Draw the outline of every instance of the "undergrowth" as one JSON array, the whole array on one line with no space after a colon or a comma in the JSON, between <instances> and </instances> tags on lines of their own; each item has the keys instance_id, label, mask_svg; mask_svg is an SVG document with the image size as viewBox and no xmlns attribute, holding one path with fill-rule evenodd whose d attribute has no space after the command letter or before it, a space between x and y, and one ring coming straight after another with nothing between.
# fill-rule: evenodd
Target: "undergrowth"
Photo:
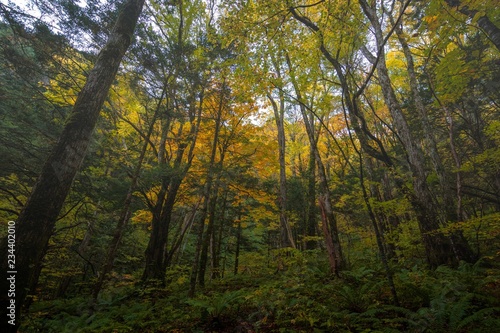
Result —
<instances>
[{"instance_id":1,"label":"undergrowth","mask_svg":"<svg viewBox=\"0 0 500 333\"><path fill-rule=\"evenodd\" d=\"M377 332L494 332L500 325L500 269L479 262L474 265L463 263L455 269L444 266L432 271L416 266L410 269L393 266L396 287L400 301L400 306L392 304L390 291L383 270L377 265L344 271L341 278L334 278L329 273L325 262L318 262L314 253L295 255L286 259L284 270L276 271L271 269L249 274L240 274L213 281L193 298L187 298L188 280L188 270L174 269L168 272L168 283L166 287L143 287L130 285L105 291L94 305L89 298L79 297L34 303L26 317L20 332Z\"/></svg>"}]
</instances>

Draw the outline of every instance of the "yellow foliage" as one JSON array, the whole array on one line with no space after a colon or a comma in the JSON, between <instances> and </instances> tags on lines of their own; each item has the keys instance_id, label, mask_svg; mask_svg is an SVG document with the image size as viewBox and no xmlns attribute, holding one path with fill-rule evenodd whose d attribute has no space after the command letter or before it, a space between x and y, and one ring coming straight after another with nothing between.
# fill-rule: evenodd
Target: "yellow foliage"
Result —
<instances>
[{"instance_id":1,"label":"yellow foliage","mask_svg":"<svg viewBox=\"0 0 500 333\"><path fill-rule=\"evenodd\" d=\"M153 216L152 215L151 211L147 210L139 210L135 212L131 218L132 223L137 224L150 224Z\"/></svg>"}]
</instances>

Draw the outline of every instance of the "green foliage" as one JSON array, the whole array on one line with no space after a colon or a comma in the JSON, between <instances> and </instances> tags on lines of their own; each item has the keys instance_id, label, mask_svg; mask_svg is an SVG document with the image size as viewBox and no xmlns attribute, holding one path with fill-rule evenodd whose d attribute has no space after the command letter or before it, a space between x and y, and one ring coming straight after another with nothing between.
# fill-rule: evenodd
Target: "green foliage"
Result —
<instances>
[{"instance_id":1,"label":"green foliage","mask_svg":"<svg viewBox=\"0 0 500 333\"><path fill-rule=\"evenodd\" d=\"M380 291L385 282L384 280L375 279L376 275L374 271L365 267L360 267L355 270L342 272L343 277L347 283L342 285L336 292L341 301L342 307L352 312L359 312L357 313L365 312L374 301L376 293Z\"/></svg>"},{"instance_id":2,"label":"green foliage","mask_svg":"<svg viewBox=\"0 0 500 333\"><path fill-rule=\"evenodd\" d=\"M447 332L474 331L477 325L486 328L498 325L499 301L489 294L487 286L490 280L498 281L498 271L491 271L481 268L481 261L474 265L463 263L455 270L442 265L435 272L428 272L422 271L416 267L411 271L405 270L398 274L398 287L400 299L405 300L404 305L412 310L411 324L416 328L427 329L432 332Z\"/></svg>"},{"instance_id":3,"label":"green foliage","mask_svg":"<svg viewBox=\"0 0 500 333\"><path fill-rule=\"evenodd\" d=\"M167 332L172 329L182 327L183 323L189 323L192 319L187 308L175 298L171 298L164 294L159 299L151 298L149 293L141 294L136 290L130 289L120 289L111 294L106 292L93 306L90 299L82 298L75 298L66 301L40 302L32 309L32 313L24 325L24 331L29 332L136 332ZM48 305L49 311L43 309Z\"/></svg>"},{"instance_id":4,"label":"green foliage","mask_svg":"<svg viewBox=\"0 0 500 333\"><path fill-rule=\"evenodd\" d=\"M174 266L168 272L167 285L150 287L144 289L130 286L105 291L93 306L88 298L76 297L66 300L43 301L35 303L23 325L25 332L180 332L198 332L231 331L237 329L249 329L261 332L386 332L471 332L494 331L499 324L500 304L498 300L500 271L481 260L474 265L463 263L456 269L441 266L433 272L418 266L408 269L394 265L396 286L401 306L392 306L390 293L382 268L378 265L359 267L342 273L342 278L333 278L328 271L328 265L320 250L303 252L282 251L281 255L290 253L286 270L277 271L261 270L251 273L245 272L214 281L193 299L187 299L188 267Z\"/></svg>"},{"instance_id":5,"label":"green foliage","mask_svg":"<svg viewBox=\"0 0 500 333\"><path fill-rule=\"evenodd\" d=\"M240 304L246 291L243 289L235 291L228 291L221 294L215 293L208 295L202 295L195 299L190 299L185 302L195 308L199 308L201 312L201 316L202 320L207 320L210 322L219 321L226 314L237 311Z\"/></svg>"},{"instance_id":6,"label":"green foliage","mask_svg":"<svg viewBox=\"0 0 500 333\"><path fill-rule=\"evenodd\" d=\"M461 232L478 255L485 255L481 262L428 270L421 232L416 216L423 207L413 204L415 189L405 140L381 94L379 72L365 82L371 67L359 49L372 37L358 2L199 1L149 1L144 20L137 28L137 38L120 70L85 160L50 241L34 303L23 323L22 332L176 332L227 331L293 332L470 332L493 331L499 327L500 274L498 269L500 142L498 53L475 27L480 13L498 18L500 9L491 9L494 0L466 2L481 12L468 22L436 0L411 3L398 24L414 58L416 78L427 120L423 122L408 88L407 62L402 62L395 33L386 42L386 63L400 106L423 159L430 201L436 202L437 223L445 237ZM64 30L57 36L41 21L19 32L5 14L15 18L22 14L12 10L2 7L0 32L0 212L4 224L20 211L88 71L93 45L83 46L84 52L68 46ZM291 76L295 77L314 127L319 155L324 165L343 252L349 268L332 277L324 249L324 238L317 224L314 237L305 232L309 214L309 142ZM277 190L276 129L266 113L265 95L283 93L286 123L287 218L297 242L315 240L318 250L280 248ZM384 147L395 166L391 168L363 154L364 181L372 208L394 257L389 258L401 306L394 306L360 187L359 141L353 126L361 115L364 134L378 139L381 146L369 140L378 151ZM214 212L215 234L202 236L210 240L210 256L218 272L194 298L188 299L187 291L197 248L197 219L213 199L204 196L207 175L214 172L219 192ZM134 217L123 234L112 271L95 305L88 297L102 265L133 171L153 120L140 177L129 212ZM171 258L164 280L148 281L147 286L133 286L141 280L148 238L158 229L150 225L155 212L161 223L169 252L185 227L186 234ZM48 1L46 9L75 18L71 31L91 31L94 37L103 33L96 20L108 21L111 9L95 1ZM170 220L160 196L173 187L171 181L183 177ZM443 185L423 128L429 122L445 175ZM214 159L221 162L216 168L208 163L217 109L223 114ZM394 10L379 7L385 2L369 1L382 15L381 27L392 27L389 17L397 12L400 2L394 2ZM366 82L366 89L356 98L360 115L348 113L347 93L353 93ZM290 15L290 6L295 6L298 13L320 30L314 34ZM448 217L459 207L438 207L445 201L444 191L450 190L451 203L461 202L461 218ZM320 51L320 37L338 65L326 61ZM341 86L332 65L345 74L347 86ZM200 131L189 134L200 110ZM237 274L233 275L237 239L239 245ZM453 189L460 175L461 191ZM318 186L318 174L311 184ZM192 212L195 224L188 224Z\"/></svg>"}]
</instances>

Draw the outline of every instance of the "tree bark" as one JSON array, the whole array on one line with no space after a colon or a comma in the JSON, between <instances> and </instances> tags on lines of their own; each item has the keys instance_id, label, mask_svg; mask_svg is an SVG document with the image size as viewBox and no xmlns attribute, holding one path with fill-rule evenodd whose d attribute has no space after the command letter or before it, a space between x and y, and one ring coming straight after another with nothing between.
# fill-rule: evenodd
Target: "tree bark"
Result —
<instances>
[{"instance_id":1,"label":"tree bark","mask_svg":"<svg viewBox=\"0 0 500 333\"><path fill-rule=\"evenodd\" d=\"M93 289L93 301L95 302L110 271L112 270L117 251L124 232L130 218L131 213L130 208L133 198L133 194L137 186L143 163L154 127L166 90L166 85L162 92L160 99L154 112L153 118L149 127L137 164L133 173L130 185L125 198L120 216L117 222L113 236L108 249L107 255L98 280Z\"/></svg>"},{"instance_id":2,"label":"tree bark","mask_svg":"<svg viewBox=\"0 0 500 333\"><path fill-rule=\"evenodd\" d=\"M83 88L79 93L71 114L56 145L49 156L27 202L16 223L16 261L15 265L16 275L16 316L15 325L10 325L4 320L7 316L6 311L10 301L6 296L10 286L6 279L2 279L2 293L1 300L3 332L15 331L20 321L20 309L29 293L33 292L38 280L41 264L58 215L69 192L76 174L81 165L85 155L102 106L117 72L121 61L132 40L135 27L145 0L128 0L124 4L106 44L101 50ZM10 271L7 259L7 241L5 237L0 244L2 256L2 268L4 272Z\"/></svg>"},{"instance_id":3,"label":"tree bark","mask_svg":"<svg viewBox=\"0 0 500 333\"><path fill-rule=\"evenodd\" d=\"M493 43L496 48L500 51L500 28L493 23L486 14L482 16L477 20L477 25L481 28L488 37L489 40ZM460 0L445 0L450 7L455 8L461 13L472 19L473 19L479 11L475 10L469 9L467 5L463 6Z\"/></svg>"},{"instance_id":4,"label":"tree bark","mask_svg":"<svg viewBox=\"0 0 500 333\"><path fill-rule=\"evenodd\" d=\"M360 0L361 7L374 29L375 37L379 52L377 59L376 65L378 76L378 80L381 87L384 100L392 117L396 131L406 152L409 165L413 180L413 186L414 196L411 197L413 206L418 220L421 233L426 252L428 262L431 267L436 267L442 264L446 264L455 262L452 245L451 241L445 237L439 230L440 226L437 217L437 209L431 193L426 181L427 175L423 153L418 142L413 136L411 132L407 121L394 92L386 65L384 48L383 47L384 39L382 33L382 29L376 11L375 4L372 8L365 0Z\"/></svg>"},{"instance_id":5,"label":"tree bark","mask_svg":"<svg viewBox=\"0 0 500 333\"><path fill-rule=\"evenodd\" d=\"M214 187L212 196L210 197L208 211L208 220L206 233L204 237L202 242L202 246L200 255L200 259L198 275L198 280L200 287L205 287L205 274L207 266L208 260L208 256L209 248L210 244L213 239L215 228L215 217L216 209L218 198L219 184L219 180L217 180Z\"/></svg>"},{"instance_id":6,"label":"tree bark","mask_svg":"<svg viewBox=\"0 0 500 333\"><path fill-rule=\"evenodd\" d=\"M363 156L361 151L355 148L359 158L359 181L361 189L362 189L363 197L375 234L381 260L385 270L387 279L390 287L393 298L394 306L400 306L396 288L394 283L393 274L389 266L389 264L386 249L386 242L384 242L384 237L382 229L377 222L377 219L369 199L368 192L365 185L364 177Z\"/></svg>"},{"instance_id":7,"label":"tree bark","mask_svg":"<svg viewBox=\"0 0 500 333\"><path fill-rule=\"evenodd\" d=\"M180 233L176 239L176 240L168 252L165 253L166 257L164 263L165 261L165 267L169 267L172 263L173 258L176 253L181 246L183 242L185 235L188 234L191 228L196 217L197 212L198 208L201 203L201 199L193 208L191 213L185 216L183 225L181 227Z\"/></svg>"},{"instance_id":8,"label":"tree bark","mask_svg":"<svg viewBox=\"0 0 500 333\"><path fill-rule=\"evenodd\" d=\"M238 274L239 264L239 259L241 242L242 234L241 220L241 216L239 216L238 221L236 245L235 258L234 265L233 274L236 275Z\"/></svg>"},{"instance_id":9,"label":"tree bark","mask_svg":"<svg viewBox=\"0 0 500 333\"><path fill-rule=\"evenodd\" d=\"M198 111L195 115L195 111L194 100L192 104L192 109L189 113L191 124L189 135L190 141L189 150L187 156L187 161L183 162L184 155L187 148L187 142L180 143L177 151L175 160L172 167L175 174L165 178L162 182L162 188L155 207L153 211L152 230L146 251L146 265L142 277L142 281L156 280L163 284L164 282L167 259L169 256L167 252L167 243L172 215L178 191L192 163L194 148L196 143L201 120L201 113L204 97L202 92L200 98Z\"/></svg>"},{"instance_id":10,"label":"tree bark","mask_svg":"<svg viewBox=\"0 0 500 333\"><path fill-rule=\"evenodd\" d=\"M413 97L414 103L420 119L425 140L425 148L430 158L439 181L443 201L444 219L442 219L443 226L450 222L463 221L462 211L461 180L461 174L457 171L457 187L456 204L448 184L448 179L440 156L438 152L433 126L429 120L427 114L422 98L421 98L414 66L413 57L408 44L405 38L401 27L397 27L395 31L404 53L406 59L409 82ZM462 233L457 231L450 235L450 242L458 260L464 260L470 262L474 260L474 256L468 243ZM450 148L458 170L461 166L453 143L453 124L451 116L447 114L445 116L451 120L450 124Z\"/></svg>"},{"instance_id":11,"label":"tree bark","mask_svg":"<svg viewBox=\"0 0 500 333\"><path fill-rule=\"evenodd\" d=\"M146 282L150 280L156 280L162 284L164 283L165 273L166 267L165 262L167 247L167 243L170 227L171 219L176 197L184 176L184 173L171 180L168 186L168 192L162 210L161 218L153 220L153 227L145 254L146 254L146 265L142 277L142 281Z\"/></svg>"},{"instance_id":12,"label":"tree bark","mask_svg":"<svg viewBox=\"0 0 500 333\"><path fill-rule=\"evenodd\" d=\"M211 277L212 279L221 278L223 277L221 273L220 266L220 261L224 228L226 220L225 218L227 206L227 200L228 190L227 187L224 191L224 195L220 213L219 218L220 221L219 226L217 233L217 241L215 241L215 236L212 245L211 264L212 268Z\"/></svg>"},{"instance_id":13,"label":"tree bark","mask_svg":"<svg viewBox=\"0 0 500 333\"><path fill-rule=\"evenodd\" d=\"M311 145L309 154L308 177L308 191L307 193L309 201L308 206L306 225L306 236L310 238L306 242L306 249L309 250L315 249L317 246L317 242L311 238L316 236L316 226L317 222L316 213L317 209L316 200L316 162L315 153L313 148Z\"/></svg>"},{"instance_id":14,"label":"tree bark","mask_svg":"<svg viewBox=\"0 0 500 333\"><path fill-rule=\"evenodd\" d=\"M291 247L296 248L295 242L294 242L286 211L287 195L286 178L285 147L286 143L284 127L284 112L285 104L283 93L284 92L280 91L279 101L279 105L269 93L267 96L271 103L274 112L278 135L278 150L279 166L280 170L279 175L279 194L278 201L280 212L280 242L281 247Z\"/></svg>"},{"instance_id":15,"label":"tree bark","mask_svg":"<svg viewBox=\"0 0 500 333\"><path fill-rule=\"evenodd\" d=\"M317 139L314 134L314 125L309 119L299 86L294 76L292 65L290 59L287 54L286 58L289 69L291 81L295 91L300 110L302 115L312 152L317 165L318 171L320 197L319 201L321 212L323 227L323 231L329 256L331 268L334 274L339 275L339 271L344 267L344 263L338 230L337 221L332 208L330 191L328 184L328 180L323 162L317 146Z\"/></svg>"},{"instance_id":16,"label":"tree bark","mask_svg":"<svg viewBox=\"0 0 500 333\"><path fill-rule=\"evenodd\" d=\"M205 274L208 245L205 248L204 239L205 221L212 202L215 198L211 195L213 182L215 175L215 162L220 131L223 108L225 100L225 96L224 96L226 85L224 80L220 94L220 99L216 111L216 115L214 132L214 136L211 147L209 165L208 163L207 177L203 194L203 207L200 215L197 238L196 250L190 278L190 283L189 296L193 297L196 290L196 282L198 281L201 287L204 287L204 278Z\"/></svg>"},{"instance_id":17,"label":"tree bark","mask_svg":"<svg viewBox=\"0 0 500 333\"><path fill-rule=\"evenodd\" d=\"M325 206L326 201L323 197L319 197L319 205L321 214L322 224L322 229L325 241L326 248L328 256L329 264L331 273L339 276L338 258L339 258L335 250L335 246L331 232L330 232L327 214Z\"/></svg>"}]
</instances>

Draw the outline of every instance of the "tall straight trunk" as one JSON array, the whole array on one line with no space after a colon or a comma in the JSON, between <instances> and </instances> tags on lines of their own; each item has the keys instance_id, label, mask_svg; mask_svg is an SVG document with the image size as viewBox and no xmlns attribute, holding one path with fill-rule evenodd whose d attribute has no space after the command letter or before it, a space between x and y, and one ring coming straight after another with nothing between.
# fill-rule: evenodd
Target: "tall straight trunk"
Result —
<instances>
[{"instance_id":1,"label":"tall straight trunk","mask_svg":"<svg viewBox=\"0 0 500 333\"><path fill-rule=\"evenodd\" d=\"M443 196L444 207L447 211L447 218L454 220L456 219L452 217L453 205L454 207L453 200L449 193L445 171L442 161L437 148L436 139L434 135L435 131L434 127L430 121L419 91L417 78L414 65L413 56L406 40L404 36L402 28L398 26L395 30L405 57L409 82L415 108L418 114L424 136L425 150L429 156L438 178Z\"/></svg>"},{"instance_id":2,"label":"tall straight trunk","mask_svg":"<svg viewBox=\"0 0 500 333\"><path fill-rule=\"evenodd\" d=\"M320 154L317 145L317 139L314 134L314 125L309 117L297 82L294 76L293 69L290 58L286 54L286 58L289 69L292 85L293 85L299 106L303 119L308 137L311 151L314 155L314 160L316 161L318 172L320 197L319 201L321 212L323 227L323 231L329 255L331 268L334 274L338 275L340 270L344 267L344 263L338 230L336 218L334 214L331 202L331 198L326 171Z\"/></svg>"},{"instance_id":3,"label":"tall straight trunk","mask_svg":"<svg viewBox=\"0 0 500 333\"><path fill-rule=\"evenodd\" d=\"M286 172L285 153L286 155L285 147L286 143L284 125L285 101L283 92L279 90L279 107L278 104L273 97L269 94L267 96L271 103L274 112L278 135L277 136L278 142L279 176L279 194L278 201L280 212L280 242L281 247L291 247L296 248L291 229L288 221L286 209L287 197Z\"/></svg>"},{"instance_id":4,"label":"tall straight trunk","mask_svg":"<svg viewBox=\"0 0 500 333\"><path fill-rule=\"evenodd\" d=\"M217 242L214 238L214 243L212 247L212 252L211 256L212 260L212 274L211 278L213 279L223 277L220 271L220 261L223 235L225 222L225 217L227 206L227 198L228 192L227 187L224 193L224 196L219 217L220 222L217 234Z\"/></svg>"},{"instance_id":5,"label":"tall straight trunk","mask_svg":"<svg viewBox=\"0 0 500 333\"><path fill-rule=\"evenodd\" d=\"M379 82L385 102L393 119L394 126L405 149L411 173L412 173L414 194L413 198L413 202L426 252L428 262L431 267L436 267L442 264L452 263L456 261L451 242L439 230L440 226L438 221L436 205L426 181L427 175L423 153L420 146L413 136L391 84L391 82L386 65L384 46L384 40L380 23L376 11L375 4L372 8L365 0L359 0L363 11L371 23L374 30L378 51L378 61L376 61L374 56L365 51L369 61L371 57L372 63L376 64Z\"/></svg>"},{"instance_id":6,"label":"tall straight trunk","mask_svg":"<svg viewBox=\"0 0 500 333\"><path fill-rule=\"evenodd\" d=\"M390 270L386 247L388 243L384 241L383 227L378 222L369 197L365 182L363 159L363 152L357 148L351 135L349 135L352 145L358 156L359 160L359 182L362 192L365 205L374 230L378 249L381 261L385 271L387 280L390 287L393 298L393 302L395 306L400 306L396 288L394 282L392 270ZM369 170L372 170L371 165L369 165ZM353 169L355 168L348 162Z\"/></svg>"},{"instance_id":7,"label":"tall straight trunk","mask_svg":"<svg viewBox=\"0 0 500 333\"><path fill-rule=\"evenodd\" d=\"M339 268L337 264L337 260L338 256L336 253L334 244L332 239L332 235L330 231L327 214L325 206L326 201L323 197L319 197L319 205L321 214L322 224L322 229L325 240L325 243L329 261L330 270L332 274L339 275Z\"/></svg>"},{"instance_id":8,"label":"tall straight trunk","mask_svg":"<svg viewBox=\"0 0 500 333\"><path fill-rule=\"evenodd\" d=\"M380 257L385 270L387 279L390 287L393 298L394 305L399 306L399 301L397 293L394 282L393 275L388 263L388 260L384 244L384 238L382 230L377 222L377 220L371 204L369 198L364 182L363 159L362 153L356 149L358 154L360 163L359 170L359 178L365 204L375 233L377 245L379 250Z\"/></svg>"},{"instance_id":9,"label":"tall straight trunk","mask_svg":"<svg viewBox=\"0 0 500 333\"><path fill-rule=\"evenodd\" d=\"M196 283L197 285L199 267L202 245L203 240L203 236L205 229L205 219L206 219L209 202L208 197L209 190L208 189L210 184L206 183L203 196L203 202L202 207L198 221L198 227L196 231L196 242L195 253L194 257L191 271L190 276L190 284L188 294L189 297L194 297L196 290Z\"/></svg>"},{"instance_id":10,"label":"tall straight trunk","mask_svg":"<svg viewBox=\"0 0 500 333\"><path fill-rule=\"evenodd\" d=\"M322 210L323 224L327 223L327 228L329 228L329 232L323 236L331 238L333 245L333 254L335 262L334 273L338 275L340 270L341 270L345 267L339 235L336 216L333 211L332 202L325 169L324 165L316 145L314 143L314 151L318 172L320 196L318 199L321 205Z\"/></svg>"},{"instance_id":11,"label":"tall straight trunk","mask_svg":"<svg viewBox=\"0 0 500 333\"><path fill-rule=\"evenodd\" d=\"M390 177L387 171L384 171L381 181L382 191L381 195L382 201L390 201L394 199L392 192L394 186L391 182ZM389 232L393 232L397 230L401 222L399 217L393 213L388 213L390 214L386 214L386 226L381 228L386 235ZM392 242L388 243L387 240L385 244L387 249L386 253L389 259L398 259L396 255L396 245ZM393 233L393 236L398 236ZM368 167L371 168L371 166Z\"/></svg>"},{"instance_id":12,"label":"tall straight trunk","mask_svg":"<svg viewBox=\"0 0 500 333\"><path fill-rule=\"evenodd\" d=\"M379 183L385 190L383 179L379 179L375 176L373 164L371 159L367 159L366 164L366 171L371 180L368 187L361 180L364 179L363 157L362 152L356 149L360 162L360 167L358 173L360 175L360 184L363 194L363 198L373 224L374 224L375 235L378 237L377 232L379 232L381 237L384 255L387 259L395 258L395 248L393 242L387 242L387 234L397 229L397 220L392 220L395 216L391 213L388 214L381 210L376 211L372 208L372 204L369 200L370 197L375 198L380 202L389 201L393 199L391 196L386 197L384 192L381 192L379 188L375 184L375 182ZM393 228L393 224L395 222L395 228ZM371 216L373 213L373 219Z\"/></svg>"},{"instance_id":13,"label":"tall straight trunk","mask_svg":"<svg viewBox=\"0 0 500 333\"><path fill-rule=\"evenodd\" d=\"M236 242L236 246L235 257L233 274L236 275L238 274L239 264L240 248L241 244L242 232L241 220L241 216L239 216L238 220L237 237Z\"/></svg>"},{"instance_id":14,"label":"tall straight trunk","mask_svg":"<svg viewBox=\"0 0 500 333\"><path fill-rule=\"evenodd\" d=\"M9 266L7 259L7 238L2 239L0 246L2 256L2 268L3 272L12 271L17 271L16 278L16 310L15 325L8 324L5 319L7 315L6 311L11 301L7 297L10 284L6 279L2 279L1 298L0 302L3 332L15 331L20 321L20 314L19 310L23 304L28 293L33 292L38 280L41 264L58 215L69 192L75 176L81 165L85 155L102 106L118 70L121 61L132 40L136 24L145 0L127 0L123 6L107 42L100 52L83 88L78 95L74 107L57 143L43 166L41 173L24 208L18 218L16 225L16 261L14 267Z\"/></svg>"},{"instance_id":15,"label":"tall straight trunk","mask_svg":"<svg viewBox=\"0 0 500 333\"><path fill-rule=\"evenodd\" d=\"M461 162L455 145L454 130L454 124L453 117L451 113L448 108L444 107L445 111L445 115L448 120L449 132L450 148L455 164L455 168L459 171L456 171L456 196L457 198L456 211L457 221L463 221L464 217L462 203L462 175L460 171L461 167Z\"/></svg>"},{"instance_id":16,"label":"tall straight trunk","mask_svg":"<svg viewBox=\"0 0 500 333\"><path fill-rule=\"evenodd\" d=\"M203 194L203 207L200 216L197 237L196 249L190 279L189 297L193 297L196 290L196 282L199 282L200 286L204 287L204 279L206 264L206 251L204 255L204 238L205 222L209 208L213 199L211 195L212 189L212 185L215 175L215 162L219 138L223 110L224 104L226 84L224 80L220 94L220 100L216 111L217 113L215 121L214 135L212 143L206 181Z\"/></svg>"},{"instance_id":17,"label":"tall straight trunk","mask_svg":"<svg viewBox=\"0 0 500 333\"><path fill-rule=\"evenodd\" d=\"M316 215L316 166L315 152L312 146L310 148L308 168L308 189L307 193L309 201L307 210L306 231L306 236L309 238L306 242L306 249L311 250L317 248L317 241L311 239L316 236L316 226L317 222Z\"/></svg>"},{"instance_id":18,"label":"tall straight trunk","mask_svg":"<svg viewBox=\"0 0 500 333\"><path fill-rule=\"evenodd\" d=\"M205 274L207 266L208 261L208 257L209 247L214 235L215 227L215 218L218 196L219 180L217 180L214 187L213 191L213 195L210 197L208 211L208 220L206 233L204 237L202 242L202 246L200 254L200 260L198 274L198 280L200 287L205 287Z\"/></svg>"},{"instance_id":19,"label":"tall straight trunk","mask_svg":"<svg viewBox=\"0 0 500 333\"><path fill-rule=\"evenodd\" d=\"M463 221L461 205L462 198L461 195L461 174L457 171L457 189L456 204L450 189L448 180L442 160L438 152L433 126L429 120L427 114L422 98L421 98L414 66L413 56L403 33L402 29L398 26L395 31L404 53L407 64L407 68L410 86L412 92L414 103L420 119L425 140L425 151L427 151L439 180L443 201L443 209L445 213L444 225L449 222ZM450 237L451 244L458 260L472 261L474 257L471 249L467 241L461 232L457 231L452 233ZM454 160L458 169L460 168L460 163L453 142L453 124L451 116L446 113L446 118L451 119L450 126L450 146Z\"/></svg>"}]
</instances>

